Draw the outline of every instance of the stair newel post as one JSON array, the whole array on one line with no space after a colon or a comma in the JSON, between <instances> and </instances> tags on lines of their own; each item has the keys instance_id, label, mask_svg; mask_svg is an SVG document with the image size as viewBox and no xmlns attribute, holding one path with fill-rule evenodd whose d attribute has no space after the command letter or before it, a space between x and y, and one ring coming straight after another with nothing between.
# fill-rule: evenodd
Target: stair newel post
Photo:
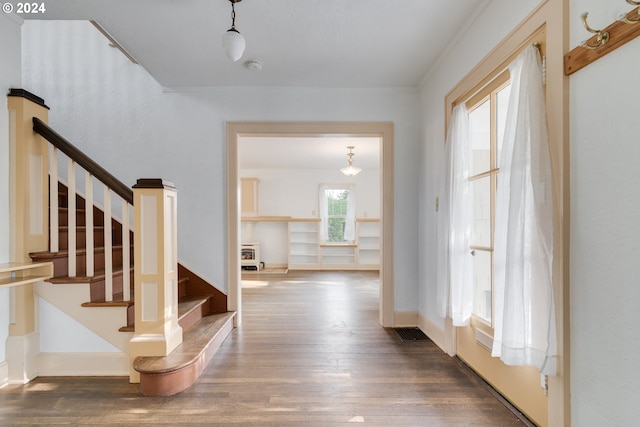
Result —
<instances>
[{"instance_id":1,"label":"stair newel post","mask_svg":"<svg viewBox=\"0 0 640 427\"><path fill-rule=\"evenodd\" d=\"M46 123L48 119L48 109L43 100L23 90L11 89L7 103L9 114L9 150L10 162L9 183L10 201L9 205L10 225L10 262L18 264L27 264L31 261L28 253L47 250L49 241L48 222L48 142L33 131L32 117L37 117ZM26 383L37 376L37 355L39 351L39 335L37 329L35 309L36 300L33 289L33 285L31 283L10 288L11 297L9 333L5 348L9 382Z\"/></svg>"},{"instance_id":2,"label":"stair newel post","mask_svg":"<svg viewBox=\"0 0 640 427\"><path fill-rule=\"evenodd\" d=\"M134 336L130 342L130 381L136 383L140 381L140 374L132 368L134 360L140 356L166 356L182 343L182 330L178 323L177 219L177 193L172 184L161 179L139 179L134 187L134 266L135 330Z\"/></svg>"}]
</instances>

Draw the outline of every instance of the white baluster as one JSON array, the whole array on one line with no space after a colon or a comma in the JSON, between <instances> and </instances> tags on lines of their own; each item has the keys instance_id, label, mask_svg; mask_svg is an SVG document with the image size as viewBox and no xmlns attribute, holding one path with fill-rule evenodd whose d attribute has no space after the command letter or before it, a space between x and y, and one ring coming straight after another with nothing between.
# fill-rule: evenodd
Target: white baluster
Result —
<instances>
[{"instance_id":1,"label":"white baluster","mask_svg":"<svg viewBox=\"0 0 640 427\"><path fill-rule=\"evenodd\" d=\"M49 160L50 192L49 196L50 216L50 252L59 252L59 216L58 193L58 183L59 179L58 170L58 163L57 159L58 149L51 144L49 144Z\"/></svg>"},{"instance_id":2,"label":"white baluster","mask_svg":"<svg viewBox=\"0 0 640 427\"><path fill-rule=\"evenodd\" d=\"M68 277L75 277L77 273L76 262L76 186L75 163L71 158L68 158Z\"/></svg>"},{"instance_id":3,"label":"white baluster","mask_svg":"<svg viewBox=\"0 0 640 427\"><path fill-rule=\"evenodd\" d=\"M93 201L93 182L91 174L85 170L85 216L86 250L86 277L93 277L95 273L94 258L94 240Z\"/></svg>"},{"instance_id":4,"label":"white baluster","mask_svg":"<svg viewBox=\"0 0 640 427\"><path fill-rule=\"evenodd\" d=\"M130 291L130 257L129 212L129 204L124 200L122 200L122 254L123 294L123 300L130 300L131 296Z\"/></svg>"},{"instance_id":5,"label":"white baluster","mask_svg":"<svg viewBox=\"0 0 640 427\"><path fill-rule=\"evenodd\" d=\"M106 186L104 186L104 259L105 267L104 265L105 273L105 301L113 301L113 272L112 249L112 227L111 204L111 196L110 189Z\"/></svg>"}]
</instances>

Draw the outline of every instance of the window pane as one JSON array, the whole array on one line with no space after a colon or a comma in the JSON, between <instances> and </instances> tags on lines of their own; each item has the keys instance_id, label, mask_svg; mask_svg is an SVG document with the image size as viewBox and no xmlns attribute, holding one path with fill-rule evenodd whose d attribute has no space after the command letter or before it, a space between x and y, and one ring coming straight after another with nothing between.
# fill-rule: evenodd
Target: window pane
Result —
<instances>
[{"instance_id":1,"label":"window pane","mask_svg":"<svg viewBox=\"0 0 640 427\"><path fill-rule=\"evenodd\" d=\"M497 92L496 108L497 132L497 152L496 167L499 167L505 129L507 112L511 86L510 84Z\"/></svg>"},{"instance_id":2,"label":"window pane","mask_svg":"<svg viewBox=\"0 0 640 427\"><path fill-rule=\"evenodd\" d=\"M492 300L492 289L491 284L492 278L491 265L492 267L491 252L476 249L473 262L474 268L474 294L473 313L487 322L491 323Z\"/></svg>"},{"instance_id":3,"label":"window pane","mask_svg":"<svg viewBox=\"0 0 640 427\"><path fill-rule=\"evenodd\" d=\"M334 243L345 243L345 228L348 206L349 190L345 189L337 189L326 189L324 194L326 198L327 206L327 241Z\"/></svg>"},{"instance_id":4,"label":"window pane","mask_svg":"<svg viewBox=\"0 0 640 427\"><path fill-rule=\"evenodd\" d=\"M328 211L328 215L332 216L335 215L346 215L347 209L348 198L349 190L337 189L326 190Z\"/></svg>"},{"instance_id":5,"label":"window pane","mask_svg":"<svg viewBox=\"0 0 640 427\"><path fill-rule=\"evenodd\" d=\"M470 142L472 149L472 175L490 170L490 143L491 131L490 127L491 123L490 114L490 101L487 100L469 114Z\"/></svg>"},{"instance_id":6,"label":"window pane","mask_svg":"<svg viewBox=\"0 0 640 427\"><path fill-rule=\"evenodd\" d=\"M328 220L328 242L345 242L344 236L345 222L345 217L330 217Z\"/></svg>"},{"instance_id":7,"label":"window pane","mask_svg":"<svg viewBox=\"0 0 640 427\"><path fill-rule=\"evenodd\" d=\"M471 181L473 196L473 214L472 245L490 247L491 245L491 184L490 175L482 178Z\"/></svg>"}]
</instances>

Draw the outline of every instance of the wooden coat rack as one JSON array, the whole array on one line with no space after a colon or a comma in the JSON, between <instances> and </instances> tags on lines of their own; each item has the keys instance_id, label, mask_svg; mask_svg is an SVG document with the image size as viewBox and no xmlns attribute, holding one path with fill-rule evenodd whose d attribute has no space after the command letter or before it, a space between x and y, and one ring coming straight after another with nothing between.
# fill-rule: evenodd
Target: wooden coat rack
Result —
<instances>
[{"instance_id":1,"label":"wooden coat rack","mask_svg":"<svg viewBox=\"0 0 640 427\"><path fill-rule=\"evenodd\" d=\"M595 30L590 27L587 22L587 13L582 15L583 24L588 31L595 34L593 36L569 52L564 57L565 75L570 75L583 68L640 35L640 7L637 7L604 29L600 30ZM640 4L638 1L631 0L627 0L628 3L635 5Z\"/></svg>"}]
</instances>

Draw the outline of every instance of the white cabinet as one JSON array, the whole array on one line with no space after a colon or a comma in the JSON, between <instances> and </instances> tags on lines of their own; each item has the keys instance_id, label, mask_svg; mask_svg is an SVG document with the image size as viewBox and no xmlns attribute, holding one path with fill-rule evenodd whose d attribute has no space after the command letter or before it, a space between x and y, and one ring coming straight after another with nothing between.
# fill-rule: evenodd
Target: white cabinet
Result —
<instances>
[{"instance_id":1,"label":"white cabinet","mask_svg":"<svg viewBox=\"0 0 640 427\"><path fill-rule=\"evenodd\" d=\"M258 178L248 177L244 177L240 178L241 186L241 216L258 216Z\"/></svg>"},{"instance_id":2,"label":"white cabinet","mask_svg":"<svg viewBox=\"0 0 640 427\"><path fill-rule=\"evenodd\" d=\"M319 229L319 220L316 219L289 221L289 252L288 269L317 269L319 266L319 243L318 239Z\"/></svg>"}]
</instances>

